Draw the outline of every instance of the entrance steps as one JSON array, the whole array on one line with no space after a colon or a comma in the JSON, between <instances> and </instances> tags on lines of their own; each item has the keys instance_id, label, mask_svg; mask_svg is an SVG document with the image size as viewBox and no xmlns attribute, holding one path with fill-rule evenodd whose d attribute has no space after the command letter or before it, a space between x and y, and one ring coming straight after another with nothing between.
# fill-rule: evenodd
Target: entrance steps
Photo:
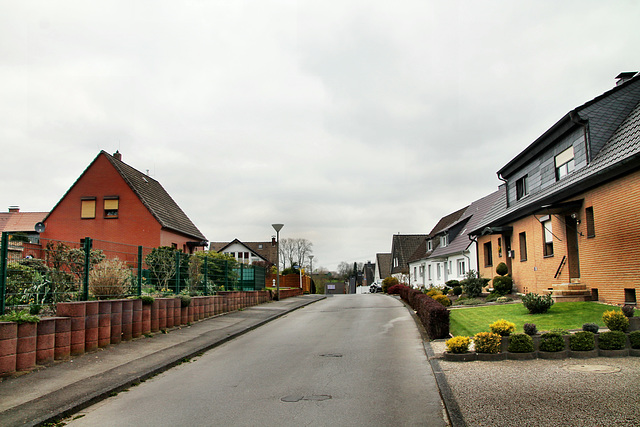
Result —
<instances>
[{"instance_id":1,"label":"entrance steps","mask_svg":"<svg viewBox=\"0 0 640 427\"><path fill-rule=\"evenodd\" d=\"M586 301L591 301L591 293L584 284L580 284L578 279L571 279L571 283L555 284L544 293L548 294L551 292L553 302L563 302Z\"/></svg>"}]
</instances>

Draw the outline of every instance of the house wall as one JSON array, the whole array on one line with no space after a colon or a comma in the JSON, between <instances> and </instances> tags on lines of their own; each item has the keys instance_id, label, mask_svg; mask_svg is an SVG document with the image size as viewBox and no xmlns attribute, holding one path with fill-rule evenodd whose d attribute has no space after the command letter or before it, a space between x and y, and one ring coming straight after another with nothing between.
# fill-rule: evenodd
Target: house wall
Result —
<instances>
[{"instance_id":1,"label":"house wall","mask_svg":"<svg viewBox=\"0 0 640 427\"><path fill-rule=\"evenodd\" d=\"M78 180L50 214L45 223L45 231L40 235L44 239L49 239L72 242L78 242L85 237L90 237L95 240L101 240L148 247L169 246L173 243L180 249L191 239L161 228L159 224L111 164L105 156L98 156L95 161ZM81 219L81 201L83 197L96 197L96 208L95 219ZM105 218L103 206L105 196L119 196L118 218Z\"/></svg>"},{"instance_id":2,"label":"house wall","mask_svg":"<svg viewBox=\"0 0 640 427\"><path fill-rule=\"evenodd\" d=\"M640 223L640 170L612 182L603 185L567 201L585 199L577 215L580 222L577 227L580 274L579 281L589 289L598 289L599 301L615 304L625 304L625 289L635 289L636 295L640 298ZM549 257L544 256L544 237L542 224L537 220L543 215L529 216L510 224L513 228L511 247L516 256L511 261L511 270L516 290L525 293L530 292L541 293L556 284L570 283L569 265L564 265L558 278L554 278L563 256L567 255L567 242L564 214L551 215L553 233L554 255ZM498 257L497 244L498 235L478 237L480 272L483 277L494 278L496 264L507 259ZM588 237L585 209L593 206L595 237ZM484 243L492 241L493 265L489 267L484 266ZM520 261L519 233L525 232L527 240L527 261Z\"/></svg>"},{"instance_id":3,"label":"house wall","mask_svg":"<svg viewBox=\"0 0 640 427\"><path fill-rule=\"evenodd\" d=\"M240 262L242 262L250 264L255 261L264 261L263 259L254 254L253 254L252 250L243 245L238 243L235 243L230 245L224 249L223 253L229 254L233 253L235 258ZM242 252L243 253L248 252L250 258L245 258L239 259L238 252Z\"/></svg>"}]
</instances>

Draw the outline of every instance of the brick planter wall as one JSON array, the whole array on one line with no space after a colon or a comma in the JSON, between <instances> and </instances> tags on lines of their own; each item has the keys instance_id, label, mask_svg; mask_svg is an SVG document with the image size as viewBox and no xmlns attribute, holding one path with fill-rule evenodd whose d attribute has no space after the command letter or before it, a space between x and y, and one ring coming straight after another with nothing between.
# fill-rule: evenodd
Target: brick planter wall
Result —
<instances>
[{"instance_id":1,"label":"brick planter wall","mask_svg":"<svg viewBox=\"0 0 640 427\"><path fill-rule=\"evenodd\" d=\"M111 300L111 325L110 344L119 344L122 340L122 300Z\"/></svg>"},{"instance_id":2,"label":"brick planter wall","mask_svg":"<svg viewBox=\"0 0 640 427\"><path fill-rule=\"evenodd\" d=\"M64 360L70 357L71 329L71 318L67 317L55 317L56 326L55 327L56 335L55 339L54 360Z\"/></svg>"},{"instance_id":3,"label":"brick planter wall","mask_svg":"<svg viewBox=\"0 0 640 427\"><path fill-rule=\"evenodd\" d=\"M71 334L70 349L71 355L79 355L85 353L85 329L86 307L86 302L68 302L64 303L58 303L56 309L56 313L58 317L71 317Z\"/></svg>"},{"instance_id":4,"label":"brick planter wall","mask_svg":"<svg viewBox=\"0 0 640 427\"><path fill-rule=\"evenodd\" d=\"M91 351L98 348L99 330L99 301L90 301L85 303L85 351Z\"/></svg>"},{"instance_id":5,"label":"brick planter wall","mask_svg":"<svg viewBox=\"0 0 640 427\"><path fill-rule=\"evenodd\" d=\"M0 322L0 375L10 374L16 370L17 331L17 323L11 322Z\"/></svg>"},{"instance_id":6,"label":"brick planter wall","mask_svg":"<svg viewBox=\"0 0 640 427\"><path fill-rule=\"evenodd\" d=\"M102 348L106 347L110 344L111 330L111 301L99 301L98 308L98 346Z\"/></svg>"},{"instance_id":7,"label":"brick planter wall","mask_svg":"<svg viewBox=\"0 0 640 427\"><path fill-rule=\"evenodd\" d=\"M55 350L56 324L55 318L44 318L39 321L37 325L36 363L42 365L52 363L54 359Z\"/></svg>"},{"instance_id":8,"label":"brick planter wall","mask_svg":"<svg viewBox=\"0 0 640 427\"><path fill-rule=\"evenodd\" d=\"M16 364L16 370L19 371L29 370L35 367L36 361L37 335L37 323L24 323L18 324L17 333Z\"/></svg>"},{"instance_id":9,"label":"brick planter wall","mask_svg":"<svg viewBox=\"0 0 640 427\"><path fill-rule=\"evenodd\" d=\"M142 311L142 299L133 299L132 302L132 308L133 312L132 321L132 338L139 338L142 334L142 320L143 316Z\"/></svg>"},{"instance_id":10,"label":"brick planter wall","mask_svg":"<svg viewBox=\"0 0 640 427\"><path fill-rule=\"evenodd\" d=\"M133 338L133 300L129 299L123 299L122 302L122 340L128 341Z\"/></svg>"}]
</instances>

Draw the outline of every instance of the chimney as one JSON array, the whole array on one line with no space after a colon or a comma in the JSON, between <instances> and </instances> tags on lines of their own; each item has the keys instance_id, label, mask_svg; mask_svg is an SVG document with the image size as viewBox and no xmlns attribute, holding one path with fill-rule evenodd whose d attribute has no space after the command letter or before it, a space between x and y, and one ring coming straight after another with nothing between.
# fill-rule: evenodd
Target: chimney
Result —
<instances>
[{"instance_id":1,"label":"chimney","mask_svg":"<svg viewBox=\"0 0 640 427\"><path fill-rule=\"evenodd\" d=\"M9 213L19 213L20 209L19 206L9 206Z\"/></svg>"},{"instance_id":2,"label":"chimney","mask_svg":"<svg viewBox=\"0 0 640 427\"><path fill-rule=\"evenodd\" d=\"M120 154L118 150L113 154L113 157L120 161L122 161L122 157L121 152Z\"/></svg>"},{"instance_id":3,"label":"chimney","mask_svg":"<svg viewBox=\"0 0 640 427\"><path fill-rule=\"evenodd\" d=\"M615 86L618 86L633 78L639 72L636 71L632 72L622 72L615 78L618 79Z\"/></svg>"},{"instance_id":4,"label":"chimney","mask_svg":"<svg viewBox=\"0 0 640 427\"><path fill-rule=\"evenodd\" d=\"M275 247L276 245L276 236L272 236L272 246Z\"/></svg>"}]
</instances>

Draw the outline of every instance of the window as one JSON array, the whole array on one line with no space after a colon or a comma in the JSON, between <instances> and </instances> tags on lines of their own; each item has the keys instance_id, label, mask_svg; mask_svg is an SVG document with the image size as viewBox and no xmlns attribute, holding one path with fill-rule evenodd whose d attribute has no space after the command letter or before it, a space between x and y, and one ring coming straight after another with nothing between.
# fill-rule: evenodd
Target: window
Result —
<instances>
[{"instance_id":1,"label":"window","mask_svg":"<svg viewBox=\"0 0 640 427\"><path fill-rule=\"evenodd\" d=\"M263 244L259 244L258 247L258 249L263 249Z\"/></svg>"},{"instance_id":2,"label":"window","mask_svg":"<svg viewBox=\"0 0 640 427\"><path fill-rule=\"evenodd\" d=\"M446 247L448 244L448 234L446 234L440 237L440 246L442 247Z\"/></svg>"},{"instance_id":3,"label":"window","mask_svg":"<svg viewBox=\"0 0 640 427\"><path fill-rule=\"evenodd\" d=\"M422 277L424 277L424 265L421 265L419 269L419 275Z\"/></svg>"},{"instance_id":4,"label":"window","mask_svg":"<svg viewBox=\"0 0 640 427\"><path fill-rule=\"evenodd\" d=\"M414 266L413 273L414 279L414 281L416 277L417 279L417 267Z\"/></svg>"},{"instance_id":5,"label":"window","mask_svg":"<svg viewBox=\"0 0 640 427\"><path fill-rule=\"evenodd\" d=\"M548 215L546 220L542 221L544 240L544 256L546 257L553 256L554 253L553 248L553 241L552 224L551 220Z\"/></svg>"},{"instance_id":6,"label":"window","mask_svg":"<svg viewBox=\"0 0 640 427\"><path fill-rule=\"evenodd\" d=\"M484 259L485 267L493 266L491 265L493 264L492 257L492 247L491 242L487 242L483 244L484 254Z\"/></svg>"},{"instance_id":7,"label":"window","mask_svg":"<svg viewBox=\"0 0 640 427\"><path fill-rule=\"evenodd\" d=\"M450 274L451 274L452 270L452 261L449 261L448 264L448 268L447 273Z\"/></svg>"},{"instance_id":8,"label":"window","mask_svg":"<svg viewBox=\"0 0 640 427\"><path fill-rule=\"evenodd\" d=\"M559 180L575 169L573 145L555 157L556 180Z\"/></svg>"},{"instance_id":9,"label":"window","mask_svg":"<svg viewBox=\"0 0 640 427\"><path fill-rule=\"evenodd\" d=\"M431 265L428 265L428 279L431 280L432 278L432 270Z\"/></svg>"},{"instance_id":10,"label":"window","mask_svg":"<svg viewBox=\"0 0 640 427\"><path fill-rule=\"evenodd\" d=\"M526 261L527 259L526 235L526 233L525 232L521 232L520 234L519 232L519 243L520 249L519 247L520 253L520 261Z\"/></svg>"},{"instance_id":11,"label":"window","mask_svg":"<svg viewBox=\"0 0 640 427\"><path fill-rule=\"evenodd\" d=\"M432 245L432 240L428 240L427 243L427 251L429 252L433 250Z\"/></svg>"},{"instance_id":12,"label":"window","mask_svg":"<svg viewBox=\"0 0 640 427\"><path fill-rule=\"evenodd\" d=\"M459 259L458 261L457 259L458 276L461 277L465 275L466 273L465 263L464 259Z\"/></svg>"},{"instance_id":13,"label":"window","mask_svg":"<svg viewBox=\"0 0 640 427\"><path fill-rule=\"evenodd\" d=\"M625 304L634 305L636 305L637 301L636 296L636 290L633 288L626 288L624 289L625 299Z\"/></svg>"},{"instance_id":14,"label":"window","mask_svg":"<svg viewBox=\"0 0 640 427\"><path fill-rule=\"evenodd\" d=\"M437 279L441 279L441 264L439 263L437 263Z\"/></svg>"},{"instance_id":15,"label":"window","mask_svg":"<svg viewBox=\"0 0 640 427\"><path fill-rule=\"evenodd\" d=\"M593 207L587 207L585 211L586 215L586 219L587 235L588 238L592 238L595 237L594 218L594 216Z\"/></svg>"},{"instance_id":16,"label":"window","mask_svg":"<svg viewBox=\"0 0 640 427\"><path fill-rule=\"evenodd\" d=\"M104 197L104 218L118 218L119 201L118 197Z\"/></svg>"},{"instance_id":17,"label":"window","mask_svg":"<svg viewBox=\"0 0 640 427\"><path fill-rule=\"evenodd\" d=\"M527 174L516 181L516 200L519 200L524 197L528 194L528 178Z\"/></svg>"},{"instance_id":18,"label":"window","mask_svg":"<svg viewBox=\"0 0 640 427\"><path fill-rule=\"evenodd\" d=\"M95 197L93 198L85 198L81 199L81 219L94 219L95 217L96 205L96 201Z\"/></svg>"}]
</instances>

